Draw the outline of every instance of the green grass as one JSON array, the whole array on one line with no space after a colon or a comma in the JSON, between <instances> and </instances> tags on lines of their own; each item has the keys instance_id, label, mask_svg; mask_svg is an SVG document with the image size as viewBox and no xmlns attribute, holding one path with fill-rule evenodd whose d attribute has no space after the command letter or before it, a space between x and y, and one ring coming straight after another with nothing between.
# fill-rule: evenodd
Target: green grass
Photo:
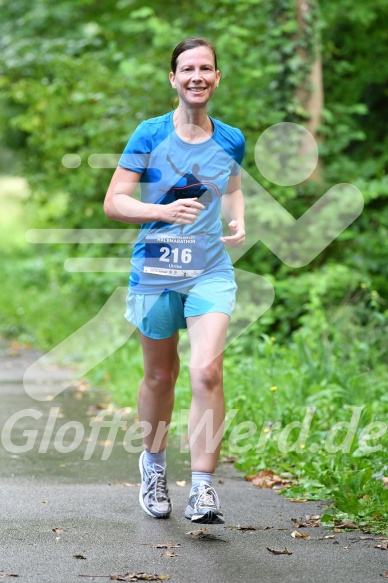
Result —
<instances>
[{"instance_id":1,"label":"green grass","mask_svg":"<svg viewBox=\"0 0 388 583\"><path fill-rule=\"evenodd\" d=\"M264 468L291 473L297 483L282 493L293 498L329 500L331 504L326 517L338 516L352 518L364 529L388 534L388 490L384 488L381 478L388 475L388 398L386 387L388 368L388 315L378 303L346 303L326 310L316 305L306 313L300 328L286 337L279 334L277 338L261 333L258 324L251 328L225 351L225 389L228 425L223 444L223 453L238 455L238 468L250 474ZM0 185L3 211L0 216L2 269L2 285L0 289L1 322L0 334L48 351L94 317L116 286L117 277L104 274L68 274L62 264L73 250L65 246L32 246L25 242L24 231L31 226L24 208L25 190L21 181L1 180ZM89 372L88 379L94 385L109 390L116 405L135 407L137 390L142 374L142 356L138 340L135 336ZM183 364L177 384L173 431L184 434L187 427L180 425L180 410L189 408L191 396L188 368ZM109 349L109 334L92 339L101 353ZM305 434L301 433L305 417ZM309 411L311 424L307 425Z\"/></svg>"},{"instance_id":2,"label":"green grass","mask_svg":"<svg viewBox=\"0 0 388 583\"><path fill-rule=\"evenodd\" d=\"M238 467L248 473L269 467L278 472L291 472L298 480L298 485L284 491L284 495L295 498L332 500L336 510L356 518L362 527L378 532L388 532L388 492L380 478L388 473L388 397L386 393L387 349L386 337L388 320L382 321L380 314L369 314L369 322L361 326L353 306L345 306L328 316L330 335L314 333L306 326L294 334L288 343L279 343L266 336L259 340L250 358L231 358L227 365L229 372L226 379L233 376L235 360L238 380L237 387L232 388L227 380L228 406L240 409L235 422L252 419L266 438L258 449L257 434L239 443L247 447L247 451L240 453ZM287 424L295 422L303 423L308 407L313 408L305 436L301 436L301 427L296 425L285 440ZM233 451L233 431L226 436L229 450Z\"/></svg>"}]
</instances>

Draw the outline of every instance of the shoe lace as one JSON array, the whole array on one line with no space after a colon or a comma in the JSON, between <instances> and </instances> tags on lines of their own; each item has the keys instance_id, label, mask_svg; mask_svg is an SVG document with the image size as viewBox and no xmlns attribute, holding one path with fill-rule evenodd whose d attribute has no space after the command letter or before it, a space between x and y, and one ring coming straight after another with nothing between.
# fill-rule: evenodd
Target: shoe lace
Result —
<instances>
[{"instance_id":1,"label":"shoe lace","mask_svg":"<svg viewBox=\"0 0 388 583\"><path fill-rule=\"evenodd\" d=\"M198 490L198 495L197 499L195 503L195 507L201 504L205 506L219 506L219 501L218 496L215 490L211 486L207 485L201 485Z\"/></svg>"},{"instance_id":2,"label":"shoe lace","mask_svg":"<svg viewBox=\"0 0 388 583\"><path fill-rule=\"evenodd\" d=\"M153 466L148 469L148 485L151 491L153 488L153 495L156 501L160 502L161 501L168 500L168 496L166 490L166 480L165 471L163 467L157 464L153 464Z\"/></svg>"}]
</instances>

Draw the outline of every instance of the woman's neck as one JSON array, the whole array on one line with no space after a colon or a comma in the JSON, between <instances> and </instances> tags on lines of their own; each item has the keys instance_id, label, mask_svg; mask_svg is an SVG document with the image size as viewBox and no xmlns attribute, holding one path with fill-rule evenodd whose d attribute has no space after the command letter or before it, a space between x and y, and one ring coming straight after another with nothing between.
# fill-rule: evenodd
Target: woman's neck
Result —
<instances>
[{"instance_id":1,"label":"woman's neck","mask_svg":"<svg viewBox=\"0 0 388 583\"><path fill-rule=\"evenodd\" d=\"M174 128L179 137L188 142L192 143L205 141L206 140L213 135L214 128L212 122L208 116L205 108L189 109L180 104L173 114L173 122Z\"/></svg>"}]
</instances>

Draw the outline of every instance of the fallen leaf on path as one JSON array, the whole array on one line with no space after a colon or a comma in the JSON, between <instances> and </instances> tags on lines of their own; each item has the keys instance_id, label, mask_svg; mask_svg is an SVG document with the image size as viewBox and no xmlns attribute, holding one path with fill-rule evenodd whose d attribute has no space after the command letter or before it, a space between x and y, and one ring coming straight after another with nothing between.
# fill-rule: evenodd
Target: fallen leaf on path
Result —
<instances>
[{"instance_id":1,"label":"fallen leaf on path","mask_svg":"<svg viewBox=\"0 0 388 583\"><path fill-rule=\"evenodd\" d=\"M207 528L203 528L199 530L191 531L187 532L186 535L190 536L195 539L200 539L200 540L204 539L211 540L216 540L224 542L228 542L219 537L207 532Z\"/></svg>"},{"instance_id":2,"label":"fallen leaf on path","mask_svg":"<svg viewBox=\"0 0 388 583\"><path fill-rule=\"evenodd\" d=\"M230 525L232 526L223 527L225 528L242 531L252 531L265 530L270 528L272 527L262 527L246 526L234 525L236 526Z\"/></svg>"},{"instance_id":3,"label":"fallen leaf on path","mask_svg":"<svg viewBox=\"0 0 388 583\"><path fill-rule=\"evenodd\" d=\"M170 576L166 575L161 575L151 574L139 572L140 573L128 573L124 575L111 575L110 579L120 581L164 581L170 579Z\"/></svg>"},{"instance_id":4,"label":"fallen leaf on path","mask_svg":"<svg viewBox=\"0 0 388 583\"><path fill-rule=\"evenodd\" d=\"M276 555L284 554L287 555L292 555L293 553L286 547L285 546L284 550L273 549L269 547L267 547L267 550Z\"/></svg>"},{"instance_id":5,"label":"fallen leaf on path","mask_svg":"<svg viewBox=\"0 0 388 583\"><path fill-rule=\"evenodd\" d=\"M290 498L289 501L296 503L306 503L309 501L306 499Z\"/></svg>"},{"instance_id":6,"label":"fallen leaf on path","mask_svg":"<svg viewBox=\"0 0 388 583\"><path fill-rule=\"evenodd\" d=\"M320 515L305 515L305 518L291 518L294 528L311 527L319 527L320 525Z\"/></svg>"},{"instance_id":7,"label":"fallen leaf on path","mask_svg":"<svg viewBox=\"0 0 388 583\"><path fill-rule=\"evenodd\" d=\"M182 487L186 486L186 481L184 480L182 481L176 481L176 485L180 487Z\"/></svg>"},{"instance_id":8,"label":"fallen leaf on path","mask_svg":"<svg viewBox=\"0 0 388 583\"><path fill-rule=\"evenodd\" d=\"M380 548L382 550L388 550L388 540L383 540L381 544L376 545L375 548Z\"/></svg>"},{"instance_id":9,"label":"fallen leaf on path","mask_svg":"<svg viewBox=\"0 0 388 583\"><path fill-rule=\"evenodd\" d=\"M161 549L166 548L166 549L171 548L178 548L181 546L180 543L163 543L159 544L155 544L149 545L153 548L157 548Z\"/></svg>"},{"instance_id":10,"label":"fallen leaf on path","mask_svg":"<svg viewBox=\"0 0 388 583\"><path fill-rule=\"evenodd\" d=\"M52 532L53 531L57 533L62 533L66 531L63 528L59 527L54 527L56 528L52 528Z\"/></svg>"},{"instance_id":11,"label":"fallen leaf on path","mask_svg":"<svg viewBox=\"0 0 388 583\"><path fill-rule=\"evenodd\" d=\"M0 576L1 578L6 577L19 577L19 575L15 573L8 573L1 571L0 572Z\"/></svg>"},{"instance_id":12,"label":"fallen leaf on path","mask_svg":"<svg viewBox=\"0 0 388 583\"><path fill-rule=\"evenodd\" d=\"M50 502L48 500L44 500L43 499L42 504L47 504Z\"/></svg>"},{"instance_id":13,"label":"fallen leaf on path","mask_svg":"<svg viewBox=\"0 0 388 583\"><path fill-rule=\"evenodd\" d=\"M90 405L89 405L85 414L89 416L98 414L100 411L105 410L108 408L108 404L100 403L96 403L98 404Z\"/></svg>"},{"instance_id":14,"label":"fallen leaf on path","mask_svg":"<svg viewBox=\"0 0 388 583\"><path fill-rule=\"evenodd\" d=\"M165 551L167 552L161 554L161 557L174 557L183 556L174 552L169 551Z\"/></svg>"},{"instance_id":15,"label":"fallen leaf on path","mask_svg":"<svg viewBox=\"0 0 388 583\"><path fill-rule=\"evenodd\" d=\"M234 463L238 461L238 456L229 454L220 459L219 462L220 463Z\"/></svg>"},{"instance_id":16,"label":"fallen leaf on path","mask_svg":"<svg viewBox=\"0 0 388 583\"><path fill-rule=\"evenodd\" d=\"M337 537L334 535L325 535L327 536L315 537L310 537L309 540L323 540L330 539L334 539Z\"/></svg>"},{"instance_id":17,"label":"fallen leaf on path","mask_svg":"<svg viewBox=\"0 0 388 583\"><path fill-rule=\"evenodd\" d=\"M86 560L86 557L84 555L80 554L77 554L73 555L73 558L78 559Z\"/></svg>"},{"instance_id":18,"label":"fallen leaf on path","mask_svg":"<svg viewBox=\"0 0 388 583\"><path fill-rule=\"evenodd\" d=\"M80 392L88 392L91 390L91 386L84 380L83 381L79 380L80 381L76 381L71 385L74 387Z\"/></svg>"},{"instance_id":19,"label":"fallen leaf on path","mask_svg":"<svg viewBox=\"0 0 388 583\"><path fill-rule=\"evenodd\" d=\"M302 534L295 530L295 531L292 532L291 535L293 538L309 538L310 535L306 533L307 534Z\"/></svg>"},{"instance_id":20,"label":"fallen leaf on path","mask_svg":"<svg viewBox=\"0 0 388 583\"><path fill-rule=\"evenodd\" d=\"M259 488L272 488L276 485L282 485L284 481L281 477L277 475L271 470L262 470L254 475L249 476L245 476L245 480L251 481L253 485Z\"/></svg>"},{"instance_id":21,"label":"fallen leaf on path","mask_svg":"<svg viewBox=\"0 0 388 583\"><path fill-rule=\"evenodd\" d=\"M374 541L380 540L384 540L384 537L380 538L372 536L364 535L362 535L357 538L353 539L350 539L350 542L353 543L359 542L365 540L376 540Z\"/></svg>"},{"instance_id":22,"label":"fallen leaf on path","mask_svg":"<svg viewBox=\"0 0 388 583\"><path fill-rule=\"evenodd\" d=\"M186 535L195 536L193 537L198 537L205 534L207 532L207 528L205 527L202 528L198 530L192 531L187 532Z\"/></svg>"},{"instance_id":23,"label":"fallen leaf on path","mask_svg":"<svg viewBox=\"0 0 388 583\"><path fill-rule=\"evenodd\" d=\"M352 521L348 520L344 520L340 521L336 520L334 522L335 527L334 530L336 533L336 529L356 529L360 528Z\"/></svg>"},{"instance_id":24,"label":"fallen leaf on path","mask_svg":"<svg viewBox=\"0 0 388 583\"><path fill-rule=\"evenodd\" d=\"M385 578L388 578L388 571L384 572L379 575Z\"/></svg>"},{"instance_id":25,"label":"fallen leaf on path","mask_svg":"<svg viewBox=\"0 0 388 583\"><path fill-rule=\"evenodd\" d=\"M8 349L7 348L7 353L11 356L18 356L20 351L21 352L24 348L25 349L31 348L31 345L27 343L20 342L17 340L12 340Z\"/></svg>"}]
</instances>

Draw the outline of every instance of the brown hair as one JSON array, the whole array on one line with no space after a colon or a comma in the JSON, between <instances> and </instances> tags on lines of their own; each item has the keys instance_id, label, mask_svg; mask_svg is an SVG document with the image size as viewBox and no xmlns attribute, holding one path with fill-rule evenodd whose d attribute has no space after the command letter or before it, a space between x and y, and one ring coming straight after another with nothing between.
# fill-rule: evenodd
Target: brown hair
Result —
<instances>
[{"instance_id":1,"label":"brown hair","mask_svg":"<svg viewBox=\"0 0 388 583\"><path fill-rule=\"evenodd\" d=\"M214 46L210 42L205 39L201 37L194 37L185 40L179 43L175 48L172 54L171 59L171 69L174 74L176 74L177 62L179 55L188 50L202 46L210 49L213 54L215 67L217 71L217 61L216 52Z\"/></svg>"}]
</instances>

